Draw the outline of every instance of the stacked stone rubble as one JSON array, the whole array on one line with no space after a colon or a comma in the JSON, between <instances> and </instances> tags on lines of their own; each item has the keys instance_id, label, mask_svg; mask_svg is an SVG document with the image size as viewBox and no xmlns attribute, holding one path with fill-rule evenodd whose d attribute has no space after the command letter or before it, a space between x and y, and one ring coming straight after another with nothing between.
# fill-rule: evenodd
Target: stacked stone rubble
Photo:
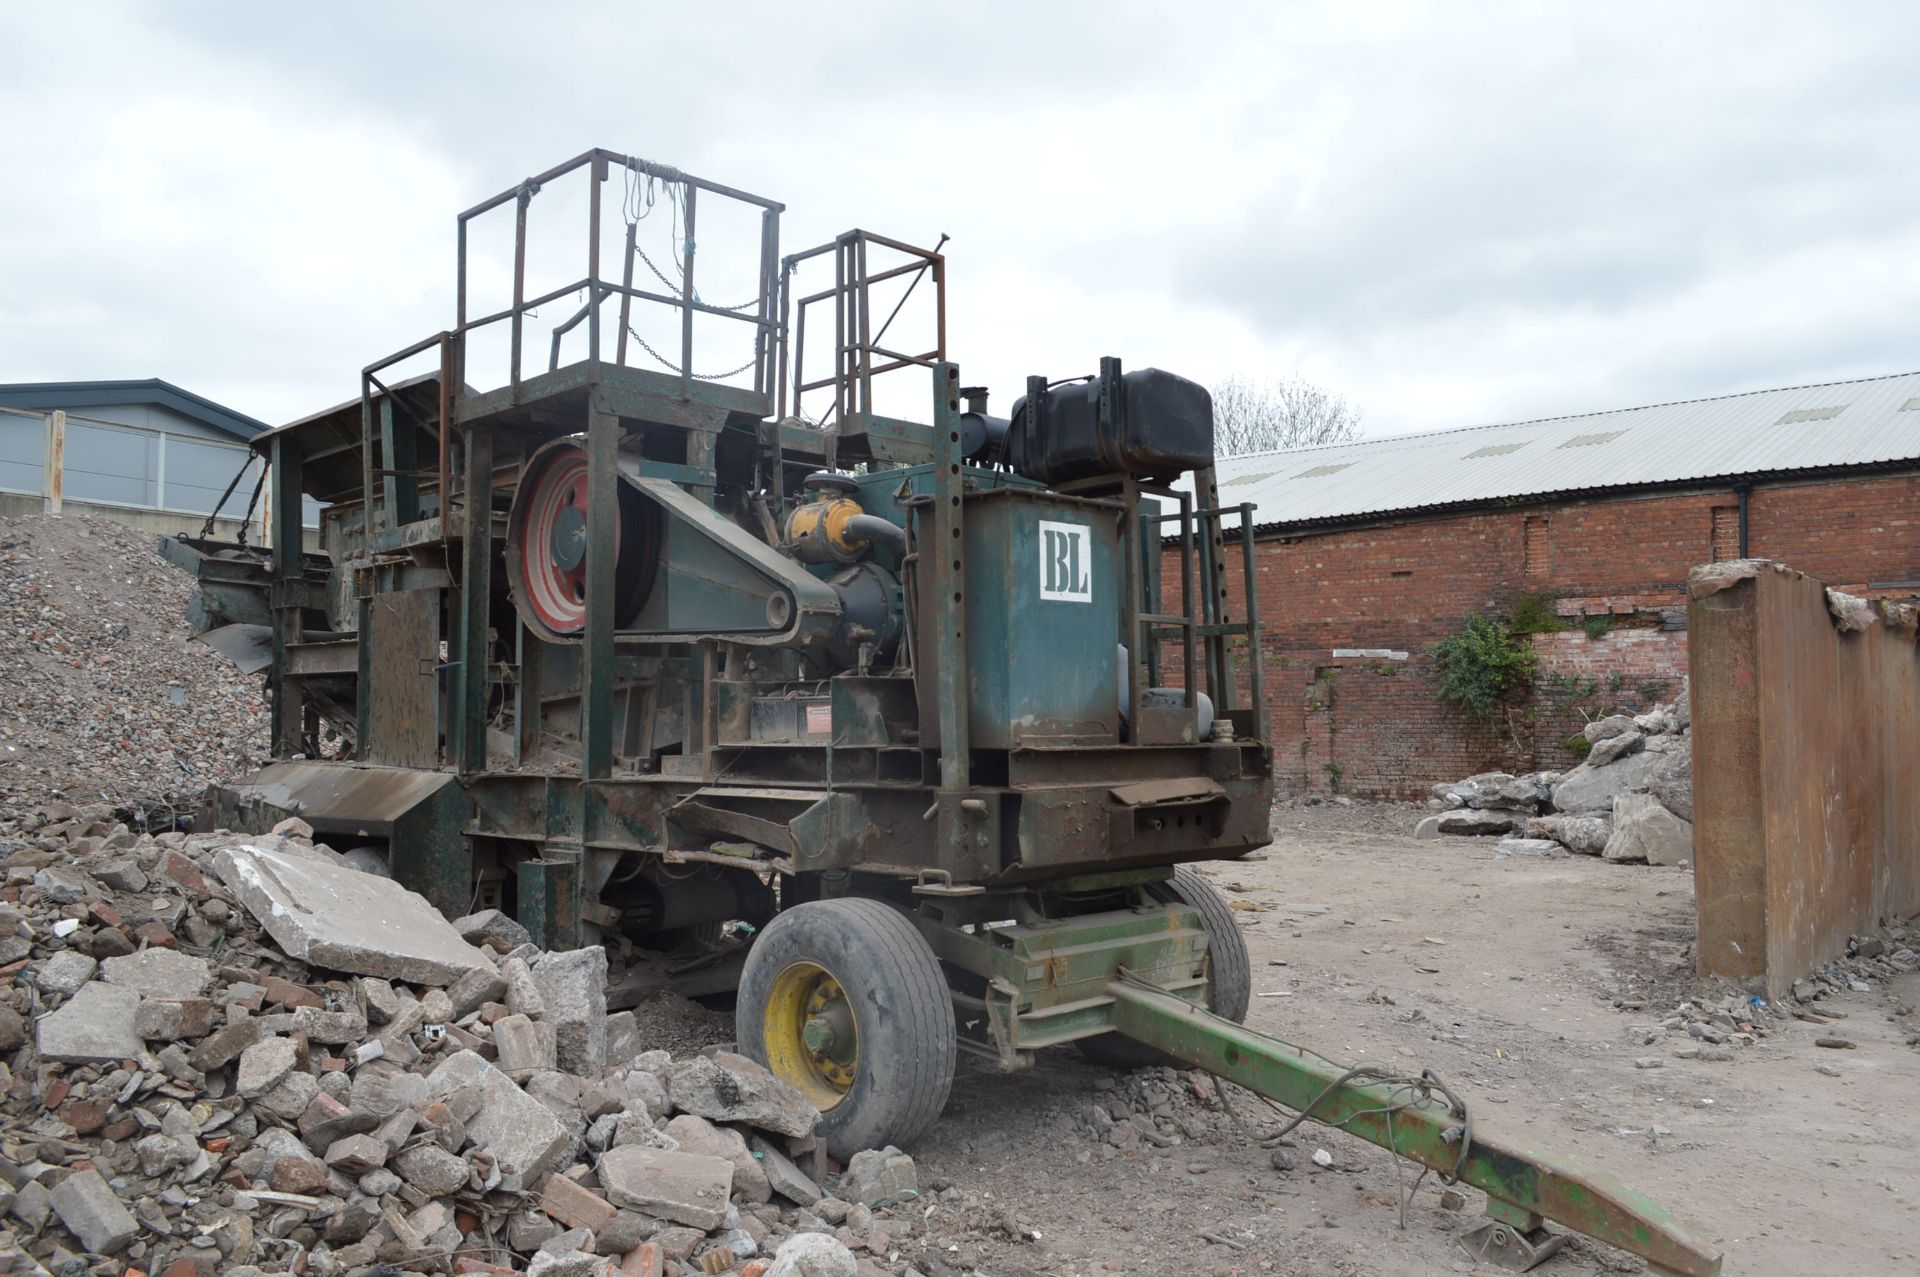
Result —
<instances>
[{"instance_id":1,"label":"stacked stone rubble","mask_svg":"<svg viewBox=\"0 0 1920 1277\"><path fill-rule=\"evenodd\" d=\"M1500 850L1507 854L1550 854L1564 850L1617 861L1672 865L1690 862L1692 855L1692 785L1688 701L1684 687L1677 700L1634 717L1617 713L1588 724L1583 733L1590 750L1580 765L1564 773L1540 772L1517 776L1495 772L1434 786L1429 804L1438 811L1420 822L1415 835L1424 839L1447 835L1501 836Z\"/></svg>"},{"instance_id":2,"label":"stacked stone rubble","mask_svg":"<svg viewBox=\"0 0 1920 1277\"><path fill-rule=\"evenodd\" d=\"M295 821L271 836L132 834L95 812L59 808L34 815L0 851L0 1254L19 1256L10 1272L190 1274L309 1273L741 1274L745 1277L867 1277L915 1270L899 1261L920 1232L913 1161L891 1148L856 1157L834 1193L813 1110L800 1094L748 1059L720 1050L677 1060L649 1046L633 1012L607 1013L604 952L542 953L513 921L492 910L450 923L396 883L355 871Z\"/></svg>"}]
</instances>

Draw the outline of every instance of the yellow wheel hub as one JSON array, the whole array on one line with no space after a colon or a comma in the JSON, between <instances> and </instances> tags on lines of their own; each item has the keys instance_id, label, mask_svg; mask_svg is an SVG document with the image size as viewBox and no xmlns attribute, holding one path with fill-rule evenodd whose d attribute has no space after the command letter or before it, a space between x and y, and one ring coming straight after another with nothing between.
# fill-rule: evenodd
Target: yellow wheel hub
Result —
<instances>
[{"instance_id":1,"label":"yellow wheel hub","mask_svg":"<svg viewBox=\"0 0 1920 1277\"><path fill-rule=\"evenodd\" d=\"M834 974L819 964L803 961L788 966L773 980L763 1015L766 1056L772 1073L798 1088L816 1108L824 1112L838 1105L851 1090L858 1068L858 1030L850 1002Z\"/></svg>"}]
</instances>

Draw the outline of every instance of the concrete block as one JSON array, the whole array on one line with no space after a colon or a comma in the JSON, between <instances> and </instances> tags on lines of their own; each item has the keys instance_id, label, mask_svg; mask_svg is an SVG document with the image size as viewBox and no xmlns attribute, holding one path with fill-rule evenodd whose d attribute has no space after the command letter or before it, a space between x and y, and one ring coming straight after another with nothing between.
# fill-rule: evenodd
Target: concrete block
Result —
<instances>
[{"instance_id":1,"label":"concrete block","mask_svg":"<svg viewBox=\"0 0 1920 1277\"><path fill-rule=\"evenodd\" d=\"M486 955L468 943L426 899L394 882L309 855L249 844L221 848L214 860L220 877L289 956L336 971L445 986L469 970L493 967Z\"/></svg>"},{"instance_id":2,"label":"concrete block","mask_svg":"<svg viewBox=\"0 0 1920 1277\"><path fill-rule=\"evenodd\" d=\"M138 1222L97 1171L89 1169L69 1176L51 1190L50 1198L53 1209L87 1252L98 1255L116 1255L141 1233Z\"/></svg>"},{"instance_id":3,"label":"concrete block","mask_svg":"<svg viewBox=\"0 0 1920 1277\"><path fill-rule=\"evenodd\" d=\"M504 998L506 987L505 982L496 969L475 969L461 975L446 991L451 1007L451 1018L457 1020L463 1018L484 1003Z\"/></svg>"},{"instance_id":4,"label":"concrete block","mask_svg":"<svg viewBox=\"0 0 1920 1277\"><path fill-rule=\"evenodd\" d=\"M595 1233L617 1214L617 1209L604 1198L563 1175L554 1174L546 1177L539 1195L539 1209L568 1228L584 1228Z\"/></svg>"},{"instance_id":5,"label":"concrete block","mask_svg":"<svg viewBox=\"0 0 1920 1277\"><path fill-rule=\"evenodd\" d=\"M48 959L33 976L33 984L43 992L69 997L93 979L98 965L93 958L76 950L61 950Z\"/></svg>"},{"instance_id":6,"label":"concrete block","mask_svg":"<svg viewBox=\"0 0 1920 1277\"><path fill-rule=\"evenodd\" d=\"M493 1039L497 1056L497 1066L516 1082L523 1083L537 1072L556 1069L557 1053L555 1027L550 1023L533 1021L522 1015L509 1015L493 1025Z\"/></svg>"},{"instance_id":7,"label":"concrete block","mask_svg":"<svg viewBox=\"0 0 1920 1277\"><path fill-rule=\"evenodd\" d=\"M467 1124L469 1138L485 1143L494 1156L509 1191L522 1189L550 1169L570 1145L568 1134L545 1106L516 1087L508 1076L472 1051L460 1051L445 1059L426 1079L431 1095L447 1099L456 1116ZM454 1095L462 1092L476 1104L471 1116L461 1116L462 1104L455 1104Z\"/></svg>"},{"instance_id":8,"label":"concrete block","mask_svg":"<svg viewBox=\"0 0 1920 1277\"><path fill-rule=\"evenodd\" d=\"M293 1031L306 1034L310 1041L325 1045L340 1045L356 1043L367 1037L368 1027L366 1019L358 1010L344 1011L331 1011L311 1006L302 1006L293 1011Z\"/></svg>"},{"instance_id":9,"label":"concrete block","mask_svg":"<svg viewBox=\"0 0 1920 1277\"><path fill-rule=\"evenodd\" d=\"M541 955L529 968L545 1005L545 1020L555 1026L557 1067L578 1077L599 1079L606 1065L606 998L607 961L604 949L597 946Z\"/></svg>"},{"instance_id":10,"label":"concrete block","mask_svg":"<svg viewBox=\"0 0 1920 1277\"><path fill-rule=\"evenodd\" d=\"M192 1038L202 1038L212 1032L217 1010L210 999L196 997L170 998L144 998L136 1006L135 1029L142 1039L150 1041L175 1041Z\"/></svg>"},{"instance_id":11,"label":"concrete block","mask_svg":"<svg viewBox=\"0 0 1920 1277\"><path fill-rule=\"evenodd\" d=\"M722 1158L627 1145L607 1150L598 1163L597 1172L608 1198L614 1203L696 1228L712 1231L725 1220L733 1171L732 1163Z\"/></svg>"},{"instance_id":12,"label":"concrete block","mask_svg":"<svg viewBox=\"0 0 1920 1277\"><path fill-rule=\"evenodd\" d=\"M534 1019L544 1018L546 1011L544 1000L526 959L512 956L500 965L499 972L505 984L505 1003L510 1013L524 1015Z\"/></svg>"},{"instance_id":13,"label":"concrete block","mask_svg":"<svg viewBox=\"0 0 1920 1277\"><path fill-rule=\"evenodd\" d=\"M205 1072L221 1067L235 1059L248 1047L258 1041L262 1033L262 1026L258 1020L251 1018L233 1019L200 1042L189 1056L189 1064L198 1071Z\"/></svg>"},{"instance_id":14,"label":"concrete block","mask_svg":"<svg viewBox=\"0 0 1920 1277\"><path fill-rule=\"evenodd\" d=\"M408 1183L431 1197L448 1196L466 1186L469 1176L469 1167L463 1159L433 1143L425 1143L403 1151L391 1159L392 1168Z\"/></svg>"},{"instance_id":15,"label":"concrete block","mask_svg":"<svg viewBox=\"0 0 1920 1277\"><path fill-rule=\"evenodd\" d=\"M802 1233L788 1239L776 1250L773 1265L766 1270L764 1277L858 1277L859 1263L851 1250L832 1236L820 1233Z\"/></svg>"},{"instance_id":16,"label":"concrete block","mask_svg":"<svg viewBox=\"0 0 1920 1277\"><path fill-rule=\"evenodd\" d=\"M137 1058L144 1048L134 1024L139 997L135 990L97 982L85 985L58 1009L39 1018L35 1024L36 1052L41 1060L72 1063L103 1062Z\"/></svg>"}]
</instances>

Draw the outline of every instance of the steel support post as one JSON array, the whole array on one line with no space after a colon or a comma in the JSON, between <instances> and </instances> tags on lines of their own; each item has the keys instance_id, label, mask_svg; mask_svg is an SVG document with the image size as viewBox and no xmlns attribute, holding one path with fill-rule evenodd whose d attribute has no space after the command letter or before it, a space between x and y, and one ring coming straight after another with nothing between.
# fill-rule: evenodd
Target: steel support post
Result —
<instances>
[{"instance_id":1,"label":"steel support post","mask_svg":"<svg viewBox=\"0 0 1920 1277\"><path fill-rule=\"evenodd\" d=\"M947 866L979 864L985 851L989 827L985 803L968 795L970 775L969 667L964 522L964 473L961 436L958 366L943 361L934 365L934 496L931 543L918 546L922 571L930 571L934 604L932 674L936 680L940 739L939 786L935 803L936 830L941 857Z\"/></svg>"},{"instance_id":2,"label":"steel support post","mask_svg":"<svg viewBox=\"0 0 1920 1277\"><path fill-rule=\"evenodd\" d=\"M289 667L289 647L299 641L302 633L302 599L298 597L304 581L304 549L302 533L302 454L299 446L283 433L273 438L270 455L274 526L271 539L272 669L283 673L271 681L272 710L270 746L273 757L284 758L300 752L306 702L298 680L283 674Z\"/></svg>"},{"instance_id":3,"label":"steel support post","mask_svg":"<svg viewBox=\"0 0 1920 1277\"><path fill-rule=\"evenodd\" d=\"M1547 1218L1687 1277L1717 1277L1722 1256L1645 1196L1607 1177L1503 1140L1447 1101L1435 1086L1420 1087L1395 1080L1367 1080L1321 1057L1216 1016L1170 993L1124 977L1107 985L1105 992L1114 999L1113 1022L1116 1031L1283 1104L1486 1192L1495 1206L1489 1213L1502 1222Z\"/></svg>"},{"instance_id":4,"label":"steel support post","mask_svg":"<svg viewBox=\"0 0 1920 1277\"><path fill-rule=\"evenodd\" d=\"M942 362L934 367L935 416L933 544L920 546L921 570L930 572L934 590L933 672L937 680L940 741L940 785L943 790L963 790L969 784L969 715L963 507L964 490L957 365Z\"/></svg>"},{"instance_id":5,"label":"steel support post","mask_svg":"<svg viewBox=\"0 0 1920 1277\"><path fill-rule=\"evenodd\" d=\"M514 698L515 720L515 762L524 763L538 751L542 724L541 693L544 645L525 625L515 620L517 675Z\"/></svg>"},{"instance_id":6,"label":"steel support post","mask_svg":"<svg viewBox=\"0 0 1920 1277\"><path fill-rule=\"evenodd\" d=\"M385 499L389 527L400 527L417 521L419 517L416 435L411 423L397 424L393 396L389 393L381 397L378 413Z\"/></svg>"},{"instance_id":7,"label":"steel support post","mask_svg":"<svg viewBox=\"0 0 1920 1277\"><path fill-rule=\"evenodd\" d=\"M462 516L461 581L459 595L460 627L453 681L458 767L467 773L486 770L486 709L488 698L493 445L491 428L470 426L465 433L465 495Z\"/></svg>"},{"instance_id":8,"label":"steel support post","mask_svg":"<svg viewBox=\"0 0 1920 1277\"><path fill-rule=\"evenodd\" d=\"M585 619L582 644L581 701L582 776L589 780L607 778L611 773L613 738L614 611L618 546L616 528L619 477L617 470L618 416L605 407L603 387L596 385L590 390L587 438L588 469Z\"/></svg>"},{"instance_id":9,"label":"steel support post","mask_svg":"<svg viewBox=\"0 0 1920 1277\"><path fill-rule=\"evenodd\" d=\"M1227 583L1224 539L1214 467L1210 465L1194 472L1196 510L1208 512L1200 516L1200 569L1201 587L1205 595L1202 611L1203 624L1216 626L1228 623L1229 588ZM1226 637L1217 633L1207 633L1205 643L1208 686L1219 712L1238 708L1238 695L1230 649Z\"/></svg>"}]
</instances>

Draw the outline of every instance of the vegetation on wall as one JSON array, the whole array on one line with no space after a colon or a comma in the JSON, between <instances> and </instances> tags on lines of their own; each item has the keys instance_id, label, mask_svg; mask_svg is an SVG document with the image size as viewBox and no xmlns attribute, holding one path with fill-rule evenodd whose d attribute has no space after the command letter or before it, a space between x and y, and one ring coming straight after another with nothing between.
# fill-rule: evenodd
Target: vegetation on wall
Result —
<instances>
[{"instance_id":1,"label":"vegetation on wall","mask_svg":"<svg viewBox=\"0 0 1920 1277\"><path fill-rule=\"evenodd\" d=\"M1555 611L1557 596L1548 591L1520 595L1514 599L1508 610L1508 627L1515 636L1561 632L1570 628L1569 622Z\"/></svg>"},{"instance_id":2,"label":"vegetation on wall","mask_svg":"<svg viewBox=\"0 0 1920 1277\"><path fill-rule=\"evenodd\" d=\"M1535 670L1535 655L1524 633L1516 632L1510 622L1477 616L1470 618L1458 632L1431 645L1427 650L1435 662L1440 677L1439 694L1443 700L1472 717L1486 722L1498 719L1504 706L1531 688Z\"/></svg>"}]
</instances>

